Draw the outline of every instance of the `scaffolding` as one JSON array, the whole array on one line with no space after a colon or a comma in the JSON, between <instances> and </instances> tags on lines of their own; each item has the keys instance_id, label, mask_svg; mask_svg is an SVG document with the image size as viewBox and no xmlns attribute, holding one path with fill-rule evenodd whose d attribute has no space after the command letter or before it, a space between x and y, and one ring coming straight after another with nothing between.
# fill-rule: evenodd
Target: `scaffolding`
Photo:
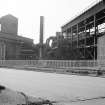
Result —
<instances>
[{"instance_id":1,"label":"scaffolding","mask_svg":"<svg viewBox=\"0 0 105 105\"><path fill-rule=\"evenodd\" d=\"M70 45L72 50L71 51L70 53L74 53L71 55L74 56L73 60L96 60L97 58L97 39L105 34L105 4L102 0L89 9L82 14L72 20L68 23L63 26L62 27L62 32L64 36L64 38L68 39L69 40L71 45Z\"/></svg>"}]
</instances>

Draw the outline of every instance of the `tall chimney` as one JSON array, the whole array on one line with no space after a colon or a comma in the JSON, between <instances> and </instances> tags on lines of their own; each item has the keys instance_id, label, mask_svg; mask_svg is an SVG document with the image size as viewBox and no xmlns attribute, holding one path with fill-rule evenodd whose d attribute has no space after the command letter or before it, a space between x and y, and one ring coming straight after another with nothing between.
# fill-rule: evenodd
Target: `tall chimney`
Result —
<instances>
[{"instance_id":1,"label":"tall chimney","mask_svg":"<svg viewBox=\"0 0 105 105\"><path fill-rule=\"evenodd\" d=\"M44 17L42 16L40 16L40 59L42 59L43 55L43 32L44 28L43 30L44 21Z\"/></svg>"}]
</instances>

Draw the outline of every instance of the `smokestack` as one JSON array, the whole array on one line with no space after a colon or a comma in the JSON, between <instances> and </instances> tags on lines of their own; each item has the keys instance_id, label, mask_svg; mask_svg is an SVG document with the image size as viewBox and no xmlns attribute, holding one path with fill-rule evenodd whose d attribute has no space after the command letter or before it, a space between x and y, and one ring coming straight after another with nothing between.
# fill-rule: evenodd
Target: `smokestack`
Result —
<instances>
[{"instance_id":1,"label":"smokestack","mask_svg":"<svg viewBox=\"0 0 105 105\"><path fill-rule=\"evenodd\" d=\"M43 32L44 28L43 30L44 26L43 27L44 23L44 17L42 16L40 16L40 58L41 60L43 56L42 52L43 54Z\"/></svg>"},{"instance_id":2,"label":"smokestack","mask_svg":"<svg viewBox=\"0 0 105 105\"><path fill-rule=\"evenodd\" d=\"M42 16L40 16L40 44L43 44L43 29L44 21L44 17Z\"/></svg>"}]
</instances>

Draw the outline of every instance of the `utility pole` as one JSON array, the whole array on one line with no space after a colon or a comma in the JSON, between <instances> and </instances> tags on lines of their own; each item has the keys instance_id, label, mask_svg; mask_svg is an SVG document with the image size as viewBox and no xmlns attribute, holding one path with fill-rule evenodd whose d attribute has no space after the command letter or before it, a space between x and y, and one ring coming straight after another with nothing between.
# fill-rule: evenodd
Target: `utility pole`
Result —
<instances>
[{"instance_id":1,"label":"utility pole","mask_svg":"<svg viewBox=\"0 0 105 105\"><path fill-rule=\"evenodd\" d=\"M39 59L43 59L43 36L44 24L44 17L42 16L40 16L40 40L39 41L40 45L39 58Z\"/></svg>"}]
</instances>

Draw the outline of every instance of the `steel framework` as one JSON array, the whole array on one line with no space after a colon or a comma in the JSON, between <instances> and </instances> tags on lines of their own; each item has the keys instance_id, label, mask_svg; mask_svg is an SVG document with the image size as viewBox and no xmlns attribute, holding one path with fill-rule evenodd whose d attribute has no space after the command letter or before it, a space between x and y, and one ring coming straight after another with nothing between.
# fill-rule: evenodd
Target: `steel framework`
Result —
<instances>
[{"instance_id":1,"label":"steel framework","mask_svg":"<svg viewBox=\"0 0 105 105\"><path fill-rule=\"evenodd\" d=\"M80 56L76 58L80 59L79 60L83 59L90 60L96 60L97 58L97 41L98 37L100 37L105 34L105 5L104 1L101 0L101 1L96 4L87 10L83 13L78 16L63 26L60 28L62 28L62 32L64 36L64 38L66 38L70 41L72 49L72 52L69 53L72 53L73 52L75 56Z\"/></svg>"}]
</instances>

